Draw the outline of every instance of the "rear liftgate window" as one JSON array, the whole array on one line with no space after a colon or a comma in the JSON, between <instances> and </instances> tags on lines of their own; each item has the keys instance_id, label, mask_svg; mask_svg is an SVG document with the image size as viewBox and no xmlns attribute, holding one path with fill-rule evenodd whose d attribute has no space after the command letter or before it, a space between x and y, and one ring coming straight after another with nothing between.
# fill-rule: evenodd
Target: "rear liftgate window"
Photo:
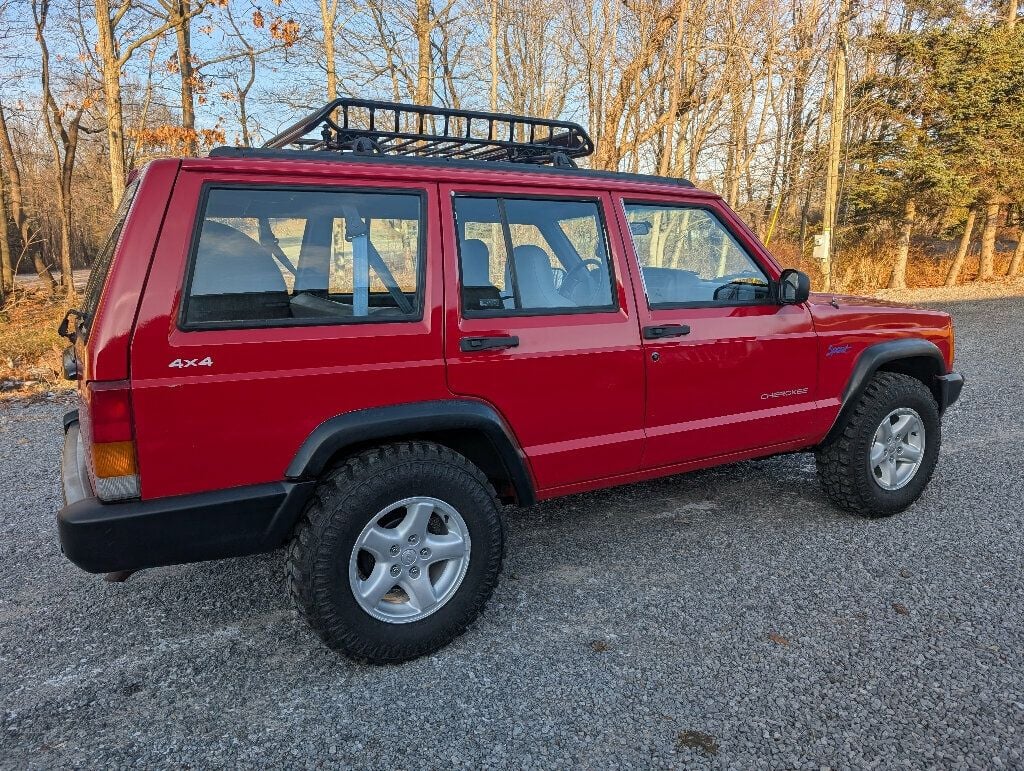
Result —
<instances>
[{"instance_id":1,"label":"rear liftgate window","mask_svg":"<svg viewBox=\"0 0 1024 771\"><path fill-rule=\"evenodd\" d=\"M235 188L208 188L201 222L193 247L182 324L186 328L211 328L398 321L420 319L422 312L423 255L422 198L416 194L315 190Z\"/></svg>"}]
</instances>

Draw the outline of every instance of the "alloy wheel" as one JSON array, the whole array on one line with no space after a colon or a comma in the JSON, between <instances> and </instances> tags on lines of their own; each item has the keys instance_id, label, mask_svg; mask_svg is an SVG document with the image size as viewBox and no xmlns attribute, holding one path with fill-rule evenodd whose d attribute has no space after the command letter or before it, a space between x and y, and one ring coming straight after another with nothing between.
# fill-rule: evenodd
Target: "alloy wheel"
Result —
<instances>
[{"instance_id":1,"label":"alloy wheel","mask_svg":"<svg viewBox=\"0 0 1024 771\"><path fill-rule=\"evenodd\" d=\"M436 498L420 496L398 501L384 508L373 517L357 538L350 558L349 571L350 584L357 603L372 617L388 623L411 623L422 619L437 611L454 596L462 582L469 564L471 549L470 535L464 519L452 506Z\"/></svg>"}]
</instances>

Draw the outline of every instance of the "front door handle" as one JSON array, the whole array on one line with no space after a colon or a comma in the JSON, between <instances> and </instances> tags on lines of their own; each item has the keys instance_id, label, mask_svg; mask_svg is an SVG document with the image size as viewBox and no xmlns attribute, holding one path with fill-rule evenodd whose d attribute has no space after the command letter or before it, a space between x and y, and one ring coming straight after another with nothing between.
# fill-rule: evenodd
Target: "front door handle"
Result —
<instances>
[{"instance_id":1,"label":"front door handle","mask_svg":"<svg viewBox=\"0 0 1024 771\"><path fill-rule=\"evenodd\" d=\"M691 332L689 325L675 324L669 324L665 325L644 327L642 331L644 339L656 339L683 336L687 335Z\"/></svg>"},{"instance_id":2,"label":"front door handle","mask_svg":"<svg viewBox=\"0 0 1024 771\"><path fill-rule=\"evenodd\" d=\"M517 347L520 339L516 336L495 336L493 337L465 337L460 340L460 350L463 352L470 352Z\"/></svg>"}]
</instances>

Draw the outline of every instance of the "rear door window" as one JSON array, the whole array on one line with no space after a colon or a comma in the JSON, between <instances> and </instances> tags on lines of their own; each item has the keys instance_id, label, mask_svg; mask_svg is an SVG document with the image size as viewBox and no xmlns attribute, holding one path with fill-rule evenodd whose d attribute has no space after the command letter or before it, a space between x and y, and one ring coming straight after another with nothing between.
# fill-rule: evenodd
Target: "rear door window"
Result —
<instances>
[{"instance_id":1,"label":"rear door window","mask_svg":"<svg viewBox=\"0 0 1024 771\"><path fill-rule=\"evenodd\" d=\"M611 271L603 221L597 201L581 200L458 196L454 204L458 232L463 314L468 316L528 314L532 315L615 310Z\"/></svg>"},{"instance_id":2,"label":"rear door window","mask_svg":"<svg viewBox=\"0 0 1024 771\"><path fill-rule=\"evenodd\" d=\"M193 246L181 321L184 328L233 327L401 321L421 319L423 284L423 198L416 193L364 192L347 190L214 187L207 189Z\"/></svg>"}]
</instances>

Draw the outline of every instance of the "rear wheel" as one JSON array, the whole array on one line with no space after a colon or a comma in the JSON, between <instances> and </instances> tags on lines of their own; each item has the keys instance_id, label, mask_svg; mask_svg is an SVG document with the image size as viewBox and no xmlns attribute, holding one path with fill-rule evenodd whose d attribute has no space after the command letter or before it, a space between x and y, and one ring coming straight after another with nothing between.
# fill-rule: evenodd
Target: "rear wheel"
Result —
<instances>
[{"instance_id":1,"label":"rear wheel","mask_svg":"<svg viewBox=\"0 0 1024 771\"><path fill-rule=\"evenodd\" d=\"M378 448L355 455L330 472L317 490L288 550L289 589L298 609L327 645L352 657L374 663L400 662L434 651L458 636L476 618L496 585L503 554L503 533L496 496L486 477L469 460L442 446L425 442L409 442Z\"/></svg>"},{"instance_id":2,"label":"rear wheel","mask_svg":"<svg viewBox=\"0 0 1024 771\"><path fill-rule=\"evenodd\" d=\"M819 479L825 492L834 503L847 510L869 517L887 516L906 509L921 495L935 468L941 440L941 426L936 403L929 389L917 379L899 373L881 372L874 376L848 416L839 436L816 452L816 462Z\"/></svg>"}]
</instances>

